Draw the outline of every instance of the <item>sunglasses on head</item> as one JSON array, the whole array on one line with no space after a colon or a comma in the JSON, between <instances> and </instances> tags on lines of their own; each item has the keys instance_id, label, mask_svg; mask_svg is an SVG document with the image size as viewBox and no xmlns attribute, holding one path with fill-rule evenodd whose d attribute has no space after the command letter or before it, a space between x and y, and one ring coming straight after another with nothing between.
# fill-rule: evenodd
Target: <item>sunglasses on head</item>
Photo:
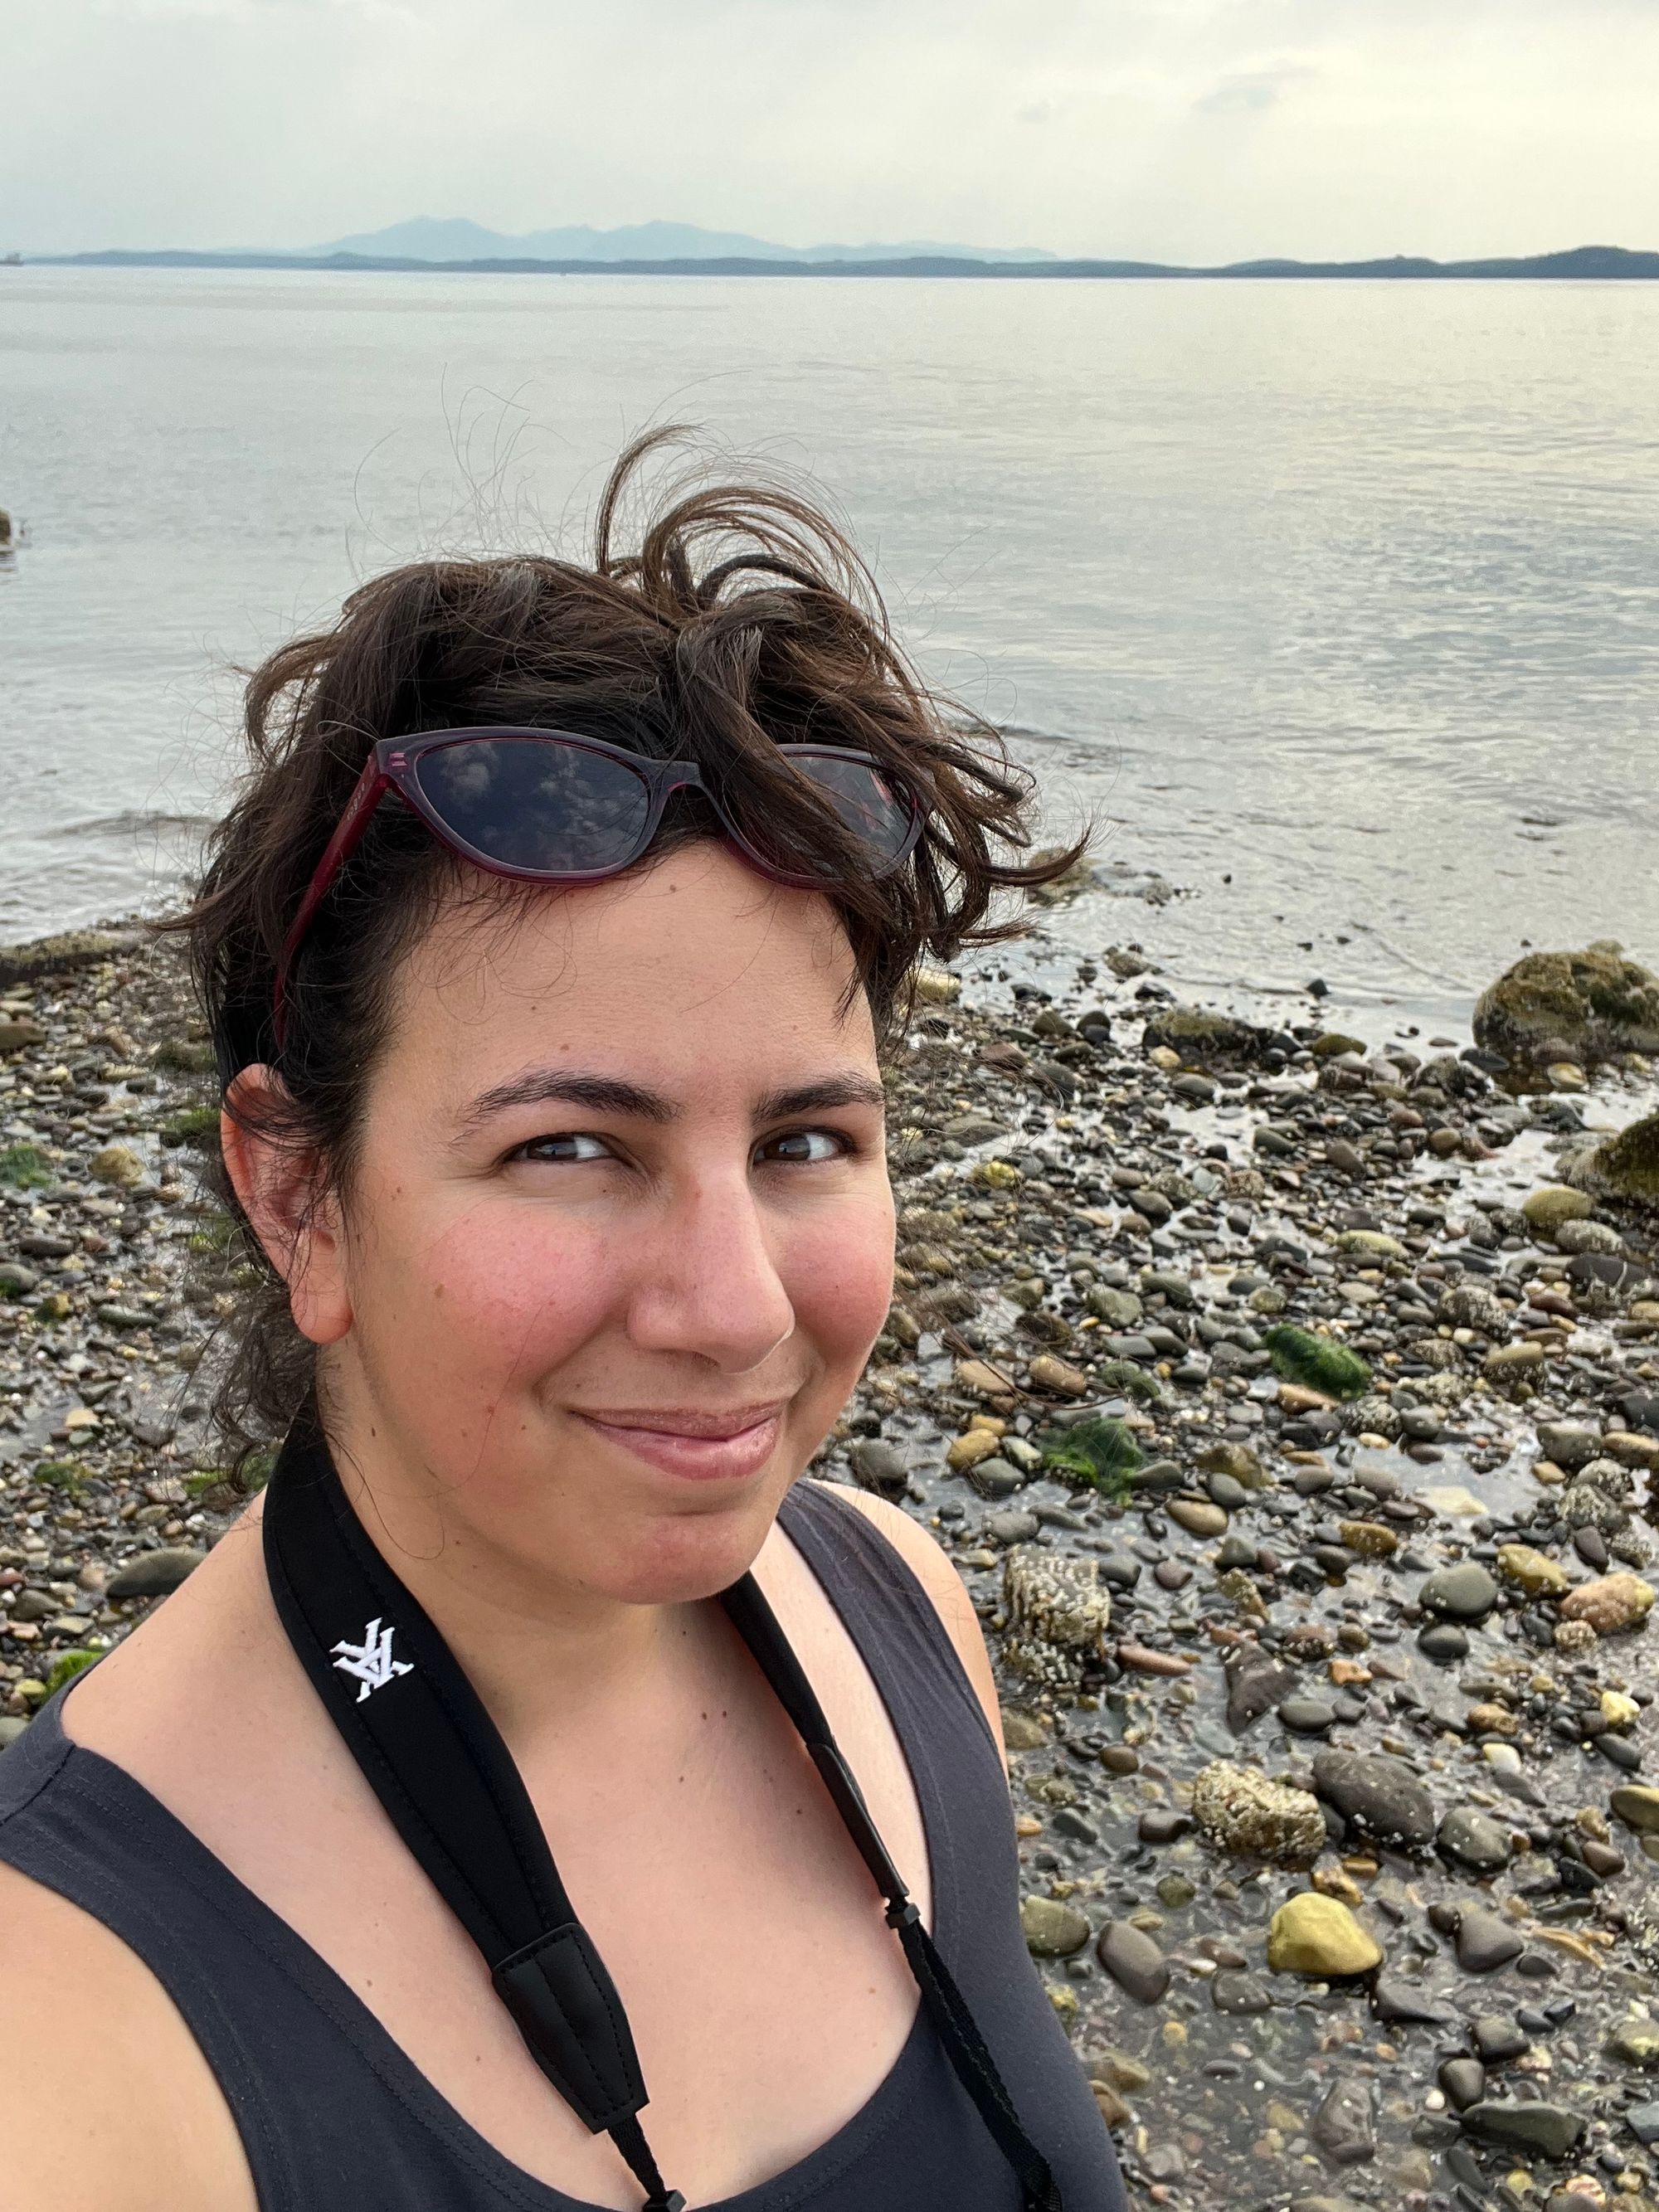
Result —
<instances>
[{"instance_id":1,"label":"sunglasses on head","mask_svg":"<svg viewBox=\"0 0 1659 2212\"><path fill-rule=\"evenodd\" d=\"M281 951L273 998L275 1041L282 1047L292 967L309 926L387 793L394 790L447 848L488 872L515 880L569 886L599 882L628 870L646 854L675 792L702 792L732 843L757 872L791 888L823 890L845 874L845 865L813 851L805 830L781 819L759 790L744 793L741 773L716 787L696 762L653 760L601 740L561 731L489 727L447 731L377 741L310 883ZM854 844L871 876L880 878L902 867L921 836L925 812L917 798L862 751L828 745L785 744L776 750Z\"/></svg>"}]
</instances>

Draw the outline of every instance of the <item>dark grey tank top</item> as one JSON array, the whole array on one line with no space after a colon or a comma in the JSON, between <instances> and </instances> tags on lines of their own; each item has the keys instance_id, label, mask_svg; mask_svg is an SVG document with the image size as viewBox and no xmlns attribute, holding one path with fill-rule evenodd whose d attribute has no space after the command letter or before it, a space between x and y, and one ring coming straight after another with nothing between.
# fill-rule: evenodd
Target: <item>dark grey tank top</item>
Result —
<instances>
[{"instance_id":1,"label":"dark grey tank top","mask_svg":"<svg viewBox=\"0 0 1659 2212\"><path fill-rule=\"evenodd\" d=\"M262 2212L594 2212L593 2207L536 2180L495 2149L450 2106L326 1963L125 1770L67 1739L52 1702L0 1760L0 1858L82 1907L125 1941L167 1990L214 2071L239 2128ZM1123 2212L1123 2191L1103 2121L1025 1948L1018 1922L1018 1863L1006 1784L981 1708L933 1607L901 1556L854 1506L805 1482L787 1498L780 1517L844 1623L880 1692L913 1774L930 1855L935 1936L987 2040L1029 2134L1050 2162L1066 2212ZM1020 2191L921 2012L894 2069L862 2109L818 2149L763 2185L721 2201L716 2212L1017 2212Z\"/></svg>"}]
</instances>

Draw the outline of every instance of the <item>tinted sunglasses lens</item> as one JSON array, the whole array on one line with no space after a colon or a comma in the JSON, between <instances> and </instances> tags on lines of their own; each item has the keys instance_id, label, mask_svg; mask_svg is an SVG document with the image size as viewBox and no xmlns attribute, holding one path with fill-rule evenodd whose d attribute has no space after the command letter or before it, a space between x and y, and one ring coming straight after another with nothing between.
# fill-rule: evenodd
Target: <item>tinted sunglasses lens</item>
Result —
<instances>
[{"instance_id":1,"label":"tinted sunglasses lens","mask_svg":"<svg viewBox=\"0 0 1659 2212\"><path fill-rule=\"evenodd\" d=\"M573 744L525 738L477 738L436 748L417 757L414 773L422 798L458 839L485 859L530 873L578 876L627 865L637 853L649 814L650 793L644 779L619 761Z\"/></svg>"},{"instance_id":2,"label":"tinted sunglasses lens","mask_svg":"<svg viewBox=\"0 0 1659 2212\"><path fill-rule=\"evenodd\" d=\"M872 763L791 749L787 756L791 767L811 781L817 793L864 851L874 874L890 872L904 857L911 844L914 809L908 796L888 781ZM748 842L770 864L790 874L832 880L844 870L842 860L814 848L808 832L770 817L758 819L754 807L744 810L744 832Z\"/></svg>"}]
</instances>

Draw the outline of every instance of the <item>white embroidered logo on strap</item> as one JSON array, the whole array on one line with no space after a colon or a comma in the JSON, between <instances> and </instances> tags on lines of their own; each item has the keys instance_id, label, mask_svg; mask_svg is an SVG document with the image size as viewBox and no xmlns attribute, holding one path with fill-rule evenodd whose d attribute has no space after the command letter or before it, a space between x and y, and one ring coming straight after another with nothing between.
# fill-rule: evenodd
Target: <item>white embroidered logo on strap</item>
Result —
<instances>
[{"instance_id":1,"label":"white embroidered logo on strap","mask_svg":"<svg viewBox=\"0 0 1659 2212\"><path fill-rule=\"evenodd\" d=\"M343 1639L333 1646L335 1667L359 1680L358 1704L398 1676L413 1671L411 1664L392 1657L393 1627L382 1628L378 1616L368 1623L361 1646Z\"/></svg>"}]
</instances>

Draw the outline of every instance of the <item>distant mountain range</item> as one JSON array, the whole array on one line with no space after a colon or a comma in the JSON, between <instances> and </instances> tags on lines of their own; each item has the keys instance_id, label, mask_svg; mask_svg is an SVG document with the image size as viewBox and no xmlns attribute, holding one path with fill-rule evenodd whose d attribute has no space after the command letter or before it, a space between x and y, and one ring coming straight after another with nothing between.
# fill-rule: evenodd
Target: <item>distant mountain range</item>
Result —
<instances>
[{"instance_id":1,"label":"distant mountain range","mask_svg":"<svg viewBox=\"0 0 1659 2212\"><path fill-rule=\"evenodd\" d=\"M746 234L711 231L696 225L659 221L609 229L574 225L508 236L465 219L419 217L374 232L352 235L303 252L306 258L326 258L337 254L445 263L496 260L666 261L741 258L781 262L865 262L918 258L964 258L989 263L1053 260L1055 257L1037 248L986 249L929 241L792 247Z\"/></svg>"},{"instance_id":2,"label":"distant mountain range","mask_svg":"<svg viewBox=\"0 0 1659 2212\"><path fill-rule=\"evenodd\" d=\"M1540 255L1449 261L1405 256L1343 263L1265 258L1213 266L1190 266L1121 259L1064 258L1034 249L982 251L922 242L798 249L684 225L654 223L605 231L579 226L511 238L465 221L422 219L305 252L116 250L68 255L24 255L27 262L102 266L245 268L390 272L670 276L967 277L1036 279L1659 280L1659 252L1591 245Z\"/></svg>"}]
</instances>

